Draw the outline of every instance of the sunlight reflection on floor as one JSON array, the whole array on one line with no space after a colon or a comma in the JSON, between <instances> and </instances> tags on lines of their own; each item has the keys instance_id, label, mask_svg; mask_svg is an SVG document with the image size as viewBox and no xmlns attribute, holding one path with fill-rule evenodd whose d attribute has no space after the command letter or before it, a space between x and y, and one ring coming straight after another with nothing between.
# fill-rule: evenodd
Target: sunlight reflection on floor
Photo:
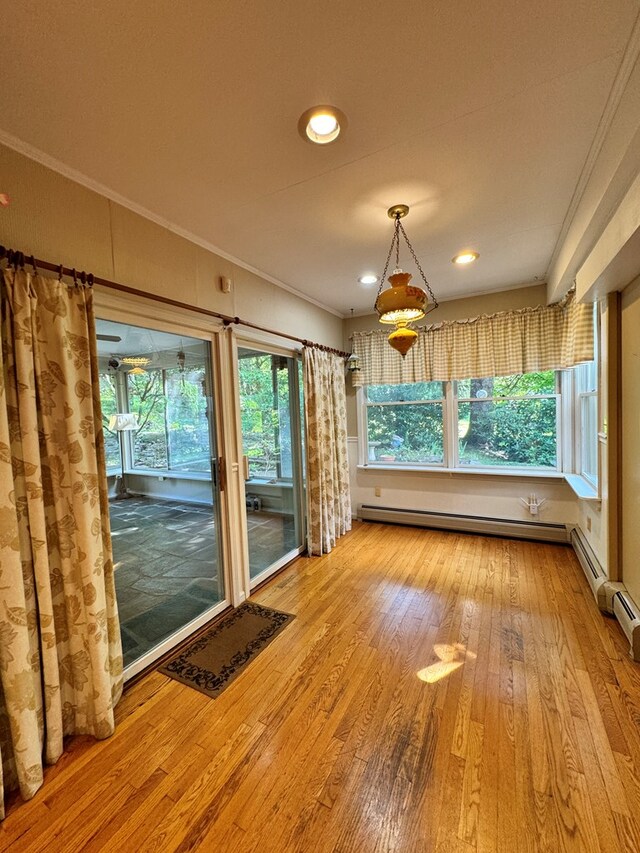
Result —
<instances>
[{"instance_id":1,"label":"sunlight reflection on floor","mask_svg":"<svg viewBox=\"0 0 640 853\"><path fill-rule=\"evenodd\" d=\"M417 672L417 675L419 679L428 683L434 683L449 675L463 665L466 660L471 660L476 658L476 654L467 650L465 646L459 643L454 644L434 644L434 652L440 660Z\"/></svg>"}]
</instances>

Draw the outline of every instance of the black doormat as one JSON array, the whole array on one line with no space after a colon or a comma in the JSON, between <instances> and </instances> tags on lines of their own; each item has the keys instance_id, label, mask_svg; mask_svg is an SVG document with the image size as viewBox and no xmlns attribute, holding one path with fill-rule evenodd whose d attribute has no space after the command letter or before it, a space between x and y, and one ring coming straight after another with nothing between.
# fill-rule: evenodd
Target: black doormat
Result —
<instances>
[{"instance_id":1,"label":"black doormat","mask_svg":"<svg viewBox=\"0 0 640 853\"><path fill-rule=\"evenodd\" d=\"M160 672L213 698L217 697L244 669L286 626L295 616L249 602L245 602L218 622L208 631L198 637L166 665L159 668Z\"/></svg>"}]
</instances>

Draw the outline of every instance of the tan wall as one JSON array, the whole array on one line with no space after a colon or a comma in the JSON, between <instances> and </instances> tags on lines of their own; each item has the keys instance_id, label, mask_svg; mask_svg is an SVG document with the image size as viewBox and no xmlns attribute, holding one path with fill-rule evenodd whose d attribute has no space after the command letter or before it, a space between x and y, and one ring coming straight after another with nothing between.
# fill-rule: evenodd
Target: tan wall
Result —
<instances>
[{"instance_id":1,"label":"tan wall","mask_svg":"<svg viewBox=\"0 0 640 853\"><path fill-rule=\"evenodd\" d=\"M137 288L149 293L171 297L191 305L221 312L267 326L277 331L300 336L335 347L342 347L342 319L127 209L4 146L0 146L0 191L10 194L11 206L0 209L0 241L3 245ZM231 277L234 285L230 294L221 293L218 281L220 275Z\"/></svg>"},{"instance_id":2,"label":"tan wall","mask_svg":"<svg viewBox=\"0 0 640 853\"><path fill-rule=\"evenodd\" d=\"M636 604L640 604L640 277L622 292L622 326L621 330L622 362L622 517L622 579Z\"/></svg>"}]
</instances>

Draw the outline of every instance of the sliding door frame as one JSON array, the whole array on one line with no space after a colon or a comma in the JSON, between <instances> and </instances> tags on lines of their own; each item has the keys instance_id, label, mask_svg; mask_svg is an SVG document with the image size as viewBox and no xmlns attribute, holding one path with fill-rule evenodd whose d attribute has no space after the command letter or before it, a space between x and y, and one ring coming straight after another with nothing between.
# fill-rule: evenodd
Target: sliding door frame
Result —
<instances>
[{"instance_id":1,"label":"sliding door frame","mask_svg":"<svg viewBox=\"0 0 640 853\"><path fill-rule=\"evenodd\" d=\"M227 399L233 399L235 457L230 460L229 468L235 479L235 502L236 511L230 519L232 526L232 536L238 544L238 563L234 562L236 568L234 585L241 590L240 601L249 597L252 589L262 583L306 549L306 515L304 503L304 459L301 450L301 426L299 419L292 419L292 440L295 434L297 448L293 464L298 463L299 485L294 510L299 518L302 544L284 555L252 580L250 572L248 529L245 493L238 352L239 348L257 349L266 353L291 358L296 362L301 356L302 346L292 346L290 342L283 346L283 340L277 336L267 333L230 329L228 352L229 363ZM300 391L296 375L295 390Z\"/></svg>"},{"instance_id":2,"label":"sliding door frame","mask_svg":"<svg viewBox=\"0 0 640 853\"><path fill-rule=\"evenodd\" d=\"M225 364L224 327L220 321L188 311L165 306L152 300L130 295L117 294L95 285L94 290L95 315L101 319L197 338L209 344L211 357L212 401L215 425L215 431L210 434L214 440L218 458L226 459L228 451L226 437L230 435L225 416L228 406L223 405ZM235 602L233 573L230 568L233 561L234 544L231 540L230 529L231 510L228 489L228 478L218 476L222 486L217 490L219 503L217 514L219 521L217 525L218 561L224 584L224 598L125 668L124 681L128 680L150 665Z\"/></svg>"}]
</instances>

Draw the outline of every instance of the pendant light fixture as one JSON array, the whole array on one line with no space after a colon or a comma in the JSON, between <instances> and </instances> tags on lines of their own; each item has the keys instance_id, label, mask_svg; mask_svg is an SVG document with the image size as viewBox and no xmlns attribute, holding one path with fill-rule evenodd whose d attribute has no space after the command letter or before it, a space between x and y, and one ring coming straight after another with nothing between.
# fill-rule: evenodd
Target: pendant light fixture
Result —
<instances>
[{"instance_id":1,"label":"pendant light fixture","mask_svg":"<svg viewBox=\"0 0 640 853\"><path fill-rule=\"evenodd\" d=\"M402 204L397 204L388 209L388 216L395 221L394 232L380 283L375 305L381 323L395 325L395 330L391 332L388 338L390 345L404 357L417 338L417 332L407 324L422 319L428 312L438 307L438 303L428 282L400 220L409 213L409 206ZM401 233L419 272L426 289L410 284L411 274L403 271L399 265L400 235ZM388 278L392 288L382 291L394 247L396 264L394 271Z\"/></svg>"},{"instance_id":2,"label":"pendant light fixture","mask_svg":"<svg viewBox=\"0 0 640 853\"><path fill-rule=\"evenodd\" d=\"M180 345L180 349L177 354L177 362L178 368L181 374L184 374L185 370L186 360L186 354L183 349L182 339Z\"/></svg>"}]
</instances>

